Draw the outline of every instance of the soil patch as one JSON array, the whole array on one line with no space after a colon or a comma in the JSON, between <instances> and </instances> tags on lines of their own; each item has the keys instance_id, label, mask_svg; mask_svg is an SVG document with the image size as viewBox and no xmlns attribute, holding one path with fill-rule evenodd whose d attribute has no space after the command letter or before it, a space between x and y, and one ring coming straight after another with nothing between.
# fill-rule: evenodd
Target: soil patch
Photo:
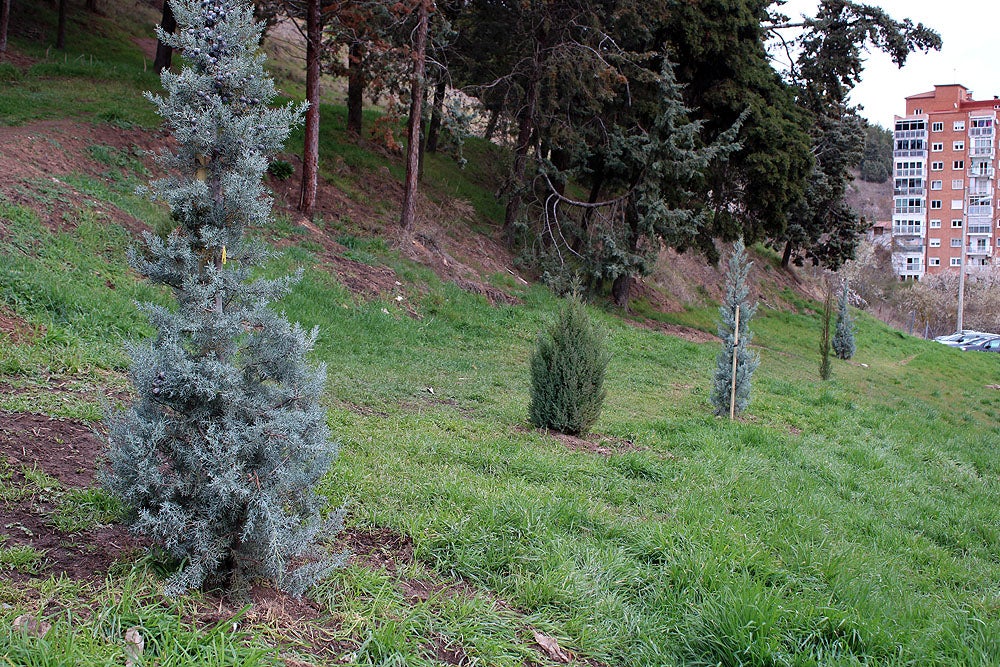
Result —
<instances>
[{"instance_id":1,"label":"soil patch","mask_svg":"<svg viewBox=\"0 0 1000 667\"><path fill-rule=\"evenodd\" d=\"M649 448L637 444L631 440L614 436L597 434L590 434L589 439L545 429L532 429L521 426L516 429L521 432L547 435L555 439L571 450L592 453L607 457L630 452L648 451Z\"/></svg>"},{"instance_id":2,"label":"soil patch","mask_svg":"<svg viewBox=\"0 0 1000 667\"><path fill-rule=\"evenodd\" d=\"M66 487L83 488L93 485L97 465L103 455L104 445L97 437L90 426L80 422L27 413L12 413L0 412L0 455L11 467L37 467L48 475L57 479Z\"/></svg>"},{"instance_id":3,"label":"soil patch","mask_svg":"<svg viewBox=\"0 0 1000 667\"><path fill-rule=\"evenodd\" d=\"M37 576L16 572L9 574L15 582L39 576L43 577L64 575L78 580L101 581L114 562L143 547L144 543L119 525L99 526L74 534L62 532L50 523L49 516L54 509L54 498L48 496L55 490L40 490L29 497L0 505L0 523L7 538L6 546L28 545L44 554L44 565ZM37 414L0 412L0 459L15 470L13 482L24 483L24 476L19 472L21 468L36 468L56 479L66 488L82 488L93 486L95 474L104 447L89 425L71 420L54 419Z\"/></svg>"},{"instance_id":4,"label":"soil patch","mask_svg":"<svg viewBox=\"0 0 1000 667\"><path fill-rule=\"evenodd\" d=\"M12 203L26 206L37 212L45 226L54 230L73 228L77 210L84 206L92 207L132 232L139 233L148 229L144 222L105 202L99 202L62 181L59 176L78 173L106 181L110 172L117 168L98 162L89 155L88 147L95 145L109 146L130 154L136 149L145 151L164 142L158 134L139 129L124 129L107 124L91 124L60 120L49 120L13 127L0 127L0 172L6 176L0 183L0 195Z\"/></svg>"},{"instance_id":5,"label":"soil patch","mask_svg":"<svg viewBox=\"0 0 1000 667\"><path fill-rule=\"evenodd\" d=\"M413 542L409 536L400 534L388 528L381 527L369 530L357 529L345 529L338 537L338 546L351 552L350 562L356 563L370 569L383 569L394 575L400 568L413 562Z\"/></svg>"},{"instance_id":6,"label":"soil patch","mask_svg":"<svg viewBox=\"0 0 1000 667\"><path fill-rule=\"evenodd\" d=\"M44 335L45 332L44 327L37 331L24 320L6 308L0 307L0 336L6 336L13 344L17 345L27 343L34 339L35 337Z\"/></svg>"},{"instance_id":7,"label":"soil patch","mask_svg":"<svg viewBox=\"0 0 1000 667\"><path fill-rule=\"evenodd\" d=\"M720 342L720 340L716 335L700 330L685 326L668 323L650 319L629 319L628 322L637 327L650 330L655 331L696 343Z\"/></svg>"}]
</instances>

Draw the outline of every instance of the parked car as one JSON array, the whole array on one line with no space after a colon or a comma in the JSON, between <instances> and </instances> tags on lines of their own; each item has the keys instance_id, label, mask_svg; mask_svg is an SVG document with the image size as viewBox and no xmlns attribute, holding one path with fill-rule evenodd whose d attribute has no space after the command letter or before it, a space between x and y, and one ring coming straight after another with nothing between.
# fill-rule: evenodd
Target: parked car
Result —
<instances>
[{"instance_id":1,"label":"parked car","mask_svg":"<svg viewBox=\"0 0 1000 667\"><path fill-rule=\"evenodd\" d=\"M964 345L959 348L965 351L976 351L995 352L1000 353L1000 336L993 336L993 337L982 339L977 342L972 343L968 345Z\"/></svg>"},{"instance_id":2,"label":"parked car","mask_svg":"<svg viewBox=\"0 0 1000 667\"><path fill-rule=\"evenodd\" d=\"M954 347L959 347L972 344L998 335L996 334L971 330L964 330L953 334L936 337L934 340L943 344Z\"/></svg>"}]
</instances>

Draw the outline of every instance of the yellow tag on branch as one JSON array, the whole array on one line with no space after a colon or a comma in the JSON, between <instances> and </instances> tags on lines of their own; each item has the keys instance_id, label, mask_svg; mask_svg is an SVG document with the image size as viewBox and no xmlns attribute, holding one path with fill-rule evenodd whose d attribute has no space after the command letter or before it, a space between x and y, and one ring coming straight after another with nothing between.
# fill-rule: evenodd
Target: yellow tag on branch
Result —
<instances>
[{"instance_id":1,"label":"yellow tag on branch","mask_svg":"<svg viewBox=\"0 0 1000 667\"><path fill-rule=\"evenodd\" d=\"M221 260L223 265L225 265L227 261L227 251L225 246L222 247L222 251Z\"/></svg>"}]
</instances>

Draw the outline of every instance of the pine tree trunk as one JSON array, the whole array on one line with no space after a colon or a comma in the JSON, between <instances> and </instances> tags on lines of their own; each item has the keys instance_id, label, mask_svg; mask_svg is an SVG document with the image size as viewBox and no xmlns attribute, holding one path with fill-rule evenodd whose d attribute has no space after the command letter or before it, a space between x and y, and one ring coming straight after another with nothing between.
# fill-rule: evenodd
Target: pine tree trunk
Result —
<instances>
[{"instance_id":1,"label":"pine tree trunk","mask_svg":"<svg viewBox=\"0 0 1000 667\"><path fill-rule=\"evenodd\" d=\"M348 70L347 117L347 130L349 134L360 137L362 132L363 118L363 94L365 85L364 72L365 45L360 41L354 41L349 45Z\"/></svg>"},{"instance_id":2,"label":"pine tree trunk","mask_svg":"<svg viewBox=\"0 0 1000 667\"><path fill-rule=\"evenodd\" d=\"M158 40L153 68L155 72L159 74L165 69L171 68L172 54L172 47ZM171 8L169 0L163 0L163 7L160 27L167 33L172 34L176 29L176 21Z\"/></svg>"},{"instance_id":3,"label":"pine tree trunk","mask_svg":"<svg viewBox=\"0 0 1000 667\"><path fill-rule=\"evenodd\" d=\"M785 247L783 253L781 263L781 267L785 269L789 268L789 264L792 250L792 245L790 241L786 241Z\"/></svg>"},{"instance_id":4,"label":"pine tree trunk","mask_svg":"<svg viewBox=\"0 0 1000 667\"><path fill-rule=\"evenodd\" d=\"M484 138L487 142L491 142L497 128L500 115L500 108L495 108L491 110L489 119L484 134Z\"/></svg>"},{"instance_id":5,"label":"pine tree trunk","mask_svg":"<svg viewBox=\"0 0 1000 667\"><path fill-rule=\"evenodd\" d=\"M505 240L510 247L514 242L514 227L521 209L523 196L521 192L524 182L527 163L527 156L533 133L533 126L534 110L537 98L537 82L532 78L528 83L526 94L526 101L519 117L519 125L512 171L511 186L514 190L506 207L503 231Z\"/></svg>"},{"instance_id":6,"label":"pine tree trunk","mask_svg":"<svg viewBox=\"0 0 1000 667\"><path fill-rule=\"evenodd\" d=\"M316 199L318 186L319 137L320 121L320 52L322 33L320 0L309 0L307 11L307 49L306 60L307 68L306 97L309 103L309 108L306 114L305 127L302 178L298 210L308 217L312 212Z\"/></svg>"},{"instance_id":7,"label":"pine tree trunk","mask_svg":"<svg viewBox=\"0 0 1000 667\"><path fill-rule=\"evenodd\" d=\"M98 11L97 4L97 0L86 0L85 4L85 8L89 11L96 13Z\"/></svg>"},{"instance_id":8,"label":"pine tree trunk","mask_svg":"<svg viewBox=\"0 0 1000 667\"><path fill-rule=\"evenodd\" d=\"M443 80L438 82L434 92L433 105L426 145L426 151L432 153L437 153L440 128L442 120L443 106L446 90L446 82Z\"/></svg>"},{"instance_id":9,"label":"pine tree trunk","mask_svg":"<svg viewBox=\"0 0 1000 667\"><path fill-rule=\"evenodd\" d=\"M6 53L7 49L7 40L11 0L0 0L0 54Z\"/></svg>"},{"instance_id":10,"label":"pine tree trunk","mask_svg":"<svg viewBox=\"0 0 1000 667\"><path fill-rule=\"evenodd\" d=\"M60 50L65 50L65 44L66 21L67 5L67 0L59 0L58 7L58 18L56 42L55 47Z\"/></svg>"},{"instance_id":11,"label":"pine tree trunk","mask_svg":"<svg viewBox=\"0 0 1000 667\"><path fill-rule=\"evenodd\" d=\"M422 103L424 94L423 85L428 27L428 0L418 0L418 22L414 47L410 95L411 100L408 123L407 167L400 225L407 235L412 231L416 212L416 200L419 166L420 137L422 132Z\"/></svg>"}]
</instances>

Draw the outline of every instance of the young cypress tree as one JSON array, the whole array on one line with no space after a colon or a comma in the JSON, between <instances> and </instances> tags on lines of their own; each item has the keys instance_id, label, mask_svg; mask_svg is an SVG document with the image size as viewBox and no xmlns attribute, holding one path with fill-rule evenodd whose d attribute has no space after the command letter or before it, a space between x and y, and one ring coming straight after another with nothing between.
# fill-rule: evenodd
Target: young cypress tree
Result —
<instances>
[{"instance_id":1,"label":"young cypress tree","mask_svg":"<svg viewBox=\"0 0 1000 667\"><path fill-rule=\"evenodd\" d=\"M836 321L835 332L832 342L833 349L838 358L846 360L852 358L856 350L855 337L855 325L849 310L849 283L845 280L838 303L838 312Z\"/></svg>"},{"instance_id":2,"label":"young cypress tree","mask_svg":"<svg viewBox=\"0 0 1000 667\"><path fill-rule=\"evenodd\" d=\"M830 327L832 316L832 291L828 285L824 301L824 308L822 316L822 326L819 350L821 355L820 376L822 380L829 380L832 374L832 367L830 359L831 338L830 331Z\"/></svg>"},{"instance_id":3,"label":"young cypress tree","mask_svg":"<svg viewBox=\"0 0 1000 667\"><path fill-rule=\"evenodd\" d=\"M603 384L605 370L609 359L604 334L590 319L582 302L575 295L568 298L556 322L539 336L531 362L531 401L529 411L530 421L539 428L547 428L574 435L586 432L599 416L606 393Z\"/></svg>"},{"instance_id":4,"label":"young cypress tree","mask_svg":"<svg viewBox=\"0 0 1000 667\"><path fill-rule=\"evenodd\" d=\"M752 263L748 261L743 241L739 239L734 245L728 264L725 295L720 310L720 319L718 325L718 334L722 341L722 346L717 357L717 366L714 374L710 400L717 415L729 414L733 387L733 362L735 354L736 362L735 413L742 413L749 405L751 389L751 378L759 363L759 356L749 348L753 335L749 328L749 323L756 310L756 304L751 305L746 301L750 290L745 282ZM736 324L737 308L739 312L738 341Z\"/></svg>"},{"instance_id":5,"label":"young cypress tree","mask_svg":"<svg viewBox=\"0 0 1000 667\"><path fill-rule=\"evenodd\" d=\"M336 563L314 551L317 538L338 531L340 515L321 519L322 500L314 489L336 455L318 398L324 386L325 368L309 366L304 359L318 336L274 312L268 305L288 293L298 277L273 280L253 279L250 271L267 256L266 248L243 237L246 228L268 222L272 205L262 186L262 175L304 110L300 107L269 108L276 92L257 51L263 26L254 21L251 7L237 0L169 0L180 30L174 35L158 30L160 40L183 53L188 65L179 73L161 72L166 96L147 94L176 138L176 153L165 150L156 157L169 176L151 183L151 197L167 202L177 227L164 239L146 233L144 248L130 252L130 265L153 283L170 287L177 307L141 304L158 333L151 341L131 346L131 379L139 397L128 409L108 413L108 463L104 483L128 508L134 531L150 537L183 564L167 582L166 593L175 594L207 584L241 591L255 579L266 578L296 595Z\"/></svg>"}]
</instances>

